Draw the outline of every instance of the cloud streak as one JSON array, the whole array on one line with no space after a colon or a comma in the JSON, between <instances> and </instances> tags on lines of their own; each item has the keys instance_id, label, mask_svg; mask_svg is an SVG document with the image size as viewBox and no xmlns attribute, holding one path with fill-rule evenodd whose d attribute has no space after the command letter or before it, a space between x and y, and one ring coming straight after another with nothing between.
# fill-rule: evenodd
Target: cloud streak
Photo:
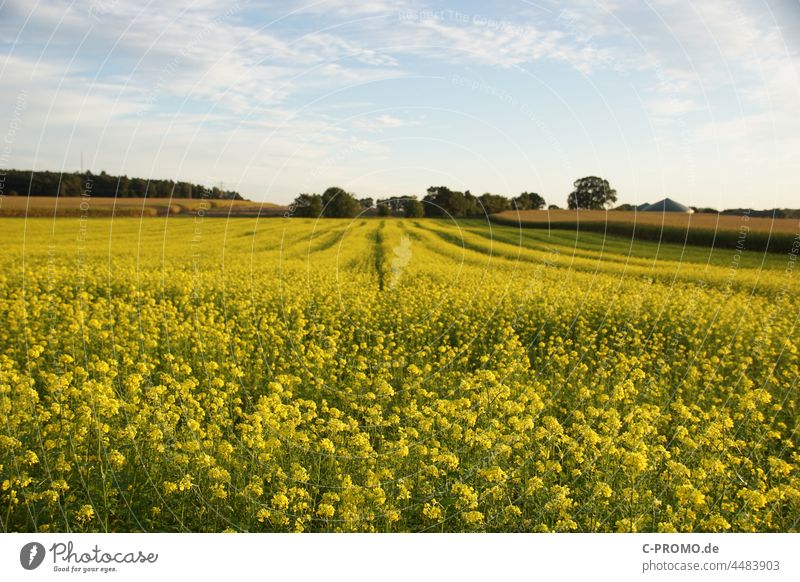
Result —
<instances>
[{"instance_id":1,"label":"cloud streak","mask_svg":"<svg viewBox=\"0 0 800 582\"><path fill-rule=\"evenodd\" d=\"M532 4L511 1L473 13L448 3L323 1L315 2L182 2L154 5L123 0L45 1L32 5L14 0L3 4L0 31L6 40L0 74L6 87L28 88L30 97L21 135L12 158L21 166L74 169L79 151L90 150L98 168L140 174L191 176L210 167L230 184L278 184L284 201L317 160L327 159L356 140L363 146L347 166L354 181L380 170L384 160L412 158L414 146L386 145L385 134L400 129L425 140L447 124L439 111L449 108L486 117L488 127L506 127L525 150L525 136L516 137L512 113L499 102L477 111L479 97L452 90L444 96L433 80L464 73L500 87L533 108L549 93L560 109L540 114L548 122L543 131L564 137L563 150L574 152L571 167L602 165L605 146L594 144L594 154L581 154L581 145L570 142L567 126L592 126L602 114L631 144L607 153L627 157L630 167L649 165L630 153L658 144L661 165L669 165L693 147L696 168L718 166L699 179L704 188L722 189L718 168L730 164L734 175L745 165L757 181L760 163L787 180L775 193L776 200L788 200L788 188L798 185L788 172L799 133L800 61L785 27L773 12L726 0L697 3L667 0L648 3L586 2ZM11 115L15 91L0 93L0 115ZM479 150L495 138L479 134L472 147L484 156L503 155ZM428 104L430 110L410 117L402 106ZM639 117L629 114L631 94L640 105ZM374 183L377 192L392 195L391 185ZM650 178L631 169L630 183ZM512 181L525 188L522 169ZM562 188L550 181L534 187ZM463 139L457 126L450 138Z\"/></svg>"}]
</instances>

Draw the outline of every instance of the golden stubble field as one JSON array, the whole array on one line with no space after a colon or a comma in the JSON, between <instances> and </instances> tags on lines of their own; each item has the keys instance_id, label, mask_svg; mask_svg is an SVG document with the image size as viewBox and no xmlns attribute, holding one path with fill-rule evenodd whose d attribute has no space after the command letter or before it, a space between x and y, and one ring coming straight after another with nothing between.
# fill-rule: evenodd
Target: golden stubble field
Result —
<instances>
[{"instance_id":1,"label":"golden stubble field","mask_svg":"<svg viewBox=\"0 0 800 582\"><path fill-rule=\"evenodd\" d=\"M199 212L225 216L229 214L234 216L244 213L254 215L261 213L266 215L281 207L268 203L256 203L244 200L193 199L181 198L129 198L95 197L3 196L0 200L0 217L62 217L135 216L148 217L170 215L195 215Z\"/></svg>"},{"instance_id":2,"label":"golden stubble field","mask_svg":"<svg viewBox=\"0 0 800 582\"><path fill-rule=\"evenodd\" d=\"M407 220L192 219L0 219L0 516L3 531L797 531L800 514L800 456L798 452L798 317L800 286L794 255L770 255L674 246L562 231L550 233L468 221Z\"/></svg>"}]
</instances>

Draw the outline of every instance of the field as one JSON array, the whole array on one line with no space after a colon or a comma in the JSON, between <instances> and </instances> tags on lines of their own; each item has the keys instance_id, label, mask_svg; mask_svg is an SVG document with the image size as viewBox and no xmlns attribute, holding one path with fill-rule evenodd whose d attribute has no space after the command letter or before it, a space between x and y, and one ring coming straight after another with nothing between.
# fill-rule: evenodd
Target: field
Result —
<instances>
[{"instance_id":1,"label":"field","mask_svg":"<svg viewBox=\"0 0 800 582\"><path fill-rule=\"evenodd\" d=\"M578 230L586 232L597 232L637 239L733 249L743 245L753 251L787 252L800 230L800 220L713 214L695 214L648 212L566 210L534 211L507 211L491 216L496 223L541 229Z\"/></svg>"},{"instance_id":2,"label":"field","mask_svg":"<svg viewBox=\"0 0 800 582\"><path fill-rule=\"evenodd\" d=\"M0 219L0 409L0 518L4 531L737 531L797 531L800 520L799 378L800 237L783 254L666 244L566 230L520 229L475 221L379 219L345 220L155 217L151 219Z\"/></svg>"},{"instance_id":3,"label":"field","mask_svg":"<svg viewBox=\"0 0 800 582\"><path fill-rule=\"evenodd\" d=\"M127 216L146 217L172 215L194 215L202 208L207 215L225 216L246 214L254 216L271 214L273 210L282 208L271 203L258 203L242 200L191 199L185 198L123 198L93 197L5 196L0 198L0 216L26 217L47 217L116 216Z\"/></svg>"}]
</instances>

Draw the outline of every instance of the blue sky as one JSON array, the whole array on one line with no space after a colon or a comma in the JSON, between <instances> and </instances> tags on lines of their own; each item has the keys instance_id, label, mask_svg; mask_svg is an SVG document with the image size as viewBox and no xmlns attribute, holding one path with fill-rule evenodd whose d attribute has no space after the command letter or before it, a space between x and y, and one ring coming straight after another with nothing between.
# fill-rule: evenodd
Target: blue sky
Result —
<instances>
[{"instance_id":1,"label":"blue sky","mask_svg":"<svg viewBox=\"0 0 800 582\"><path fill-rule=\"evenodd\" d=\"M1 4L0 133L5 135L2 166L72 171L80 167L81 152L87 169L147 177L183 179L236 189L252 199L288 203L298 192L318 192L337 184L361 196L422 195L430 184L516 196L521 191L538 191L548 202L563 206L574 180L585 175L602 175L618 190L620 202L642 203L669 196L687 204L718 207L800 207L800 4L796 1L535 2L504 0L493 2L344 1L138 2L115 0L21 2L8 0Z\"/></svg>"}]
</instances>

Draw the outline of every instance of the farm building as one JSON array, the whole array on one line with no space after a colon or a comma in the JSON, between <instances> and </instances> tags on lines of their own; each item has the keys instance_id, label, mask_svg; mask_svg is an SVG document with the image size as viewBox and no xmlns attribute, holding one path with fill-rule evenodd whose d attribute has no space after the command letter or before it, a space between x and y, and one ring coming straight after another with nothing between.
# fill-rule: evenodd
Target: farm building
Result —
<instances>
[{"instance_id":1,"label":"farm building","mask_svg":"<svg viewBox=\"0 0 800 582\"><path fill-rule=\"evenodd\" d=\"M688 213L692 213L693 210L682 204L669 198L667 198L652 204L644 204L637 207L637 211L642 212L669 212Z\"/></svg>"}]
</instances>

